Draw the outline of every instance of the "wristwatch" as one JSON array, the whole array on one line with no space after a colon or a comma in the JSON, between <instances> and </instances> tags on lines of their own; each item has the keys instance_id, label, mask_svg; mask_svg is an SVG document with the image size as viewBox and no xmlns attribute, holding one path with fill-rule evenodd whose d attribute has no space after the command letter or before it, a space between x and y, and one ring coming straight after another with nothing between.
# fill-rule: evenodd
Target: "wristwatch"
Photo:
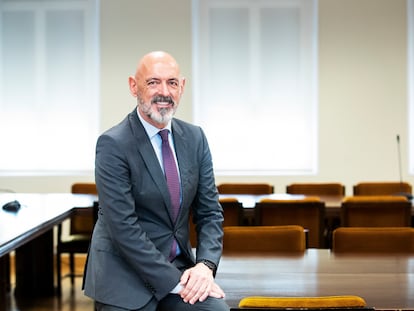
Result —
<instances>
[{"instance_id":1,"label":"wristwatch","mask_svg":"<svg viewBox=\"0 0 414 311\"><path fill-rule=\"evenodd\" d=\"M212 262L208 260L202 259L204 260L200 260L199 263L203 263L205 265L211 270L214 272L215 272L216 268L217 268L215 264Z\"/></svg>"}]
</instances>

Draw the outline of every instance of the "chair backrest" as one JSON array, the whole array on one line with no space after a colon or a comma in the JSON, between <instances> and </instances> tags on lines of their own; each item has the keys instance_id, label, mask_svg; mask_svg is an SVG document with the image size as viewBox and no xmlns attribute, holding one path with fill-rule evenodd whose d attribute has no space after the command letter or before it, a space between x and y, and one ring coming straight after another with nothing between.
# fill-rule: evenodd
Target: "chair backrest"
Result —
<instances>
[{"instance_id":1,"label":"chair backrest","mask_svg":"<svg viewBox=\"0 0 414 311\"><path fill-rule=\"evenodd\" d=\"M340 183L294 183L286 186L286 192L290 194L318 195L335 196L341 196L345 195L345 186Z\"/></svg>"},{"instance_id":2,"label":"chair backrest","mask_svg":"<svg viewBox=\"0 0 414 311\"><path fill-rule=\"evenodd\" d=\"M308 247L313 248L323 248L325 243L324 231L325 205L318 197L307 197L297 200L288 200L264 199L257 203L255 209L255 219L256 225L263 226L292 225L298 225L308 230Z\"/></svg>"},{"instance_id":3,"label":"chair backrest","mask_svg":"<svg viewBox=\"0 0 414 311\"><path fill-rule=\"evenodd\" d=\"M374 308L368 308L365 300L361 297L353 295L342 295L342 296L296 297L283 297L261 296L249 296L240 300L239 304L239 308L233 309L231 310L245 310L251 308L254 310L254 308L260 308L260 310L307 310L311 309L318 310L340 310L344 309L348 310L374 310Z\"/></svg>"},{"instance_id":4,"label":"chair backrest","mask_svg":"<svg viewBox=\"0 0 414 311\"><path fill-rule=\"evenodd\" d=\"M244 216L242 203L235 198L228 197L230 198L220 198L219 201L223 209L223 213L224 217L223 226L239 226L243 225L243 218ZM195 227L192 220L192 216L190 214L189 224L190 242L192 247L196 247L197 243L197 235Z\"/></svg>"},{"instance_id":5,"label":"chair backrest","mask_svg":"<svg viewBox=\"0 0 414 311\"><path fill-rule=\"evenodd\" d=\"M405 197L399 196L353 196L344 199L341 205L341 226L346 227L402 227L411 225L411 204Z\"/></svg>"},{"instance_id":6,"label":"chair backrest","mask_svg":"<svg viewBox=\"0 0 414 311\"><path fill-rule=\"evenodd\" d=\"M71 216L70 221L70 234L90 234L92 233L95 221L95 217L93 207L89 210L83 210L75 213ZM95 183L80 182L82 183L76 183L72 184L71 189L71 193L76 194L92 194L97 195L97 189Z\"/></svg>"},{"instance_id":7,"label":"chair backrest","mask_svg":"<svg viewBox=\"0 0 414 311\"><path fill-rule=\"evenodd\" d=\"M219 201L223 209L224 218L223 227L226 226L238 226L243 225L243 218L244 216L242 203L240 202L235 198L221 198Z\"/></svg>"},{"instance_id":8,"label":"chair backrest","mask_svg":"<svg viewBox=\"0 0 414 311\"><path fill-rule=\"evenodd\" d=\"M227 255L232 254L285 254L292 253L296 254L305 252L306 246L306 241L304 228L300 226L229 226L223 228L224 232L223 245L223 254Z\"/></svg>"},{"instance_id":9,"label":"chair backrest","mask_svg":"<svg viewBox=\"0 0 414 311\"><path fill-rule=\"evenodd\" d=\"M404 227L341 227L334 230L333 237L332 251L337 254L385 254L408 253L414 253L414 228Z\"/></svg>"},{"instance_id":10,"label":"chair backrest","mask_svg":"<svg viewBox=\"0 0 414 311\"><path fill-rule=\"evenodd\" d=\"M389 195L408 194L412 194L412 187L410 183L404 182L362 182L353 186L353 195L355 196L364 195L362 196L377 195Z\"/></svg>"},{"instance_id":11,"label":"chair backrest","mask_svg":"<svg viewBox=\"0 0 414 311\"><path fill-rule=\"evenodd\" d=\"M95 194L99 193L97 191L96 184L94 183L90 183L84 182L86 183L76 183L72 184L71 189L71 193L78 194Z\"/></svg>"},{"instance_id":12,"label":"chair backrest","mask_svg":"<svg viewBox=\"0 0 414 311\"><path fill-rule=\"evenodd\" d=\"M220 194L258 194L256 195L265 194L270 194L274 193L274 188L272 185L265 183L222 183L217 186L217 189Z\"/></svg>"}]
</instances>

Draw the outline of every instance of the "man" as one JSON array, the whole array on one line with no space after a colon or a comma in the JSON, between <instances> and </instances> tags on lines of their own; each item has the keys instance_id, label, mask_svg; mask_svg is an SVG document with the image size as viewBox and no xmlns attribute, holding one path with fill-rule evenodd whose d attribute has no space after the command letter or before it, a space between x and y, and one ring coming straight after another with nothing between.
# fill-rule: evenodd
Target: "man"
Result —
<instances>
[{"instance_id":1,"label":"man","mask_svg":"<svg viewBox=\"0 0 414 311\"><path fill-rule=\"evenodd\" d=\"M224 293L214 280L214 275L221 256L223 211L218 202L218 195L215 185L211 156L205 135L200 128L177 119L173 118L184 90L185 80L180 74L179 66L172 56L160 50L145 55L139 63L135 75L128 78L131 94L137 98L137 108L120 123L100 136L97 143L95 176L100 205L99 216L95 226L85 272L84 293L95 300L97 310L143 310L147 311L202 310L222 311L229 309L224 300ZM197 250L195 259L189 241L188 225L190 209L197 228L198 236ZM167 129L162 139L159 130ZM169 142L169 154L164 154ZM170 186L170 180L177 182ZM166 164L167 158L173 161Z\"/></svg>"}]
</instances>

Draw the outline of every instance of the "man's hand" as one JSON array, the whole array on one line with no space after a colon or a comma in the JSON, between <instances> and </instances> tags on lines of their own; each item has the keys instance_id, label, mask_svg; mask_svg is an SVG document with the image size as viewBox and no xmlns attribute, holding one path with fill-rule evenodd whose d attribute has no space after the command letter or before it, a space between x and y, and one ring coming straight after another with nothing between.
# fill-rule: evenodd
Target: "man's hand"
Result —
<instances>
[{"instance_id":1,"label":"man's hand","mask_svg":"<svg viewBox=\"0 0 414 311\"><path fill-rule=\"evenodd\" d=\"M180 280L183 287L179 294L185 302L192 304L196 303L198 301L202 302L209 296L216 298L224 298L224 293L222 289L214 282L213 272L206 265L202 263L198 263L193 267L189 269L185 270Z\"/></svg>"}]
</instances>

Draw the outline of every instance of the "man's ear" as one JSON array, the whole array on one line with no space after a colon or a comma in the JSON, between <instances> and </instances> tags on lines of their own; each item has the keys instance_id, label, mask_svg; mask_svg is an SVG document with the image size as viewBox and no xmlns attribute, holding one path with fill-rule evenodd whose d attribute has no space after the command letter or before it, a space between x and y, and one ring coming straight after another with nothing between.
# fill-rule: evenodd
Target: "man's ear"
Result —
<instances>
[{"instance_id":1,"label":"man's ear","mask_svg":"<svg viewBox=\"0 0 414 311\"><path fill-rule=\"evenodd\" d=\"M130 93L135 97L137 97L137 82L134 76L130 76L128 79L129 86L130 90Z\"/></svg>"},{"instance_id":2,"label":"man's ear","mask_svg":"<svg viewBox=\"0 0 414 311\"><path fill-rule=\"evenodd\" d=\"M182 78L179 92L180 97L181 97L184 91L186 79L184 78Z\"/></svg>"}]
</instances>

